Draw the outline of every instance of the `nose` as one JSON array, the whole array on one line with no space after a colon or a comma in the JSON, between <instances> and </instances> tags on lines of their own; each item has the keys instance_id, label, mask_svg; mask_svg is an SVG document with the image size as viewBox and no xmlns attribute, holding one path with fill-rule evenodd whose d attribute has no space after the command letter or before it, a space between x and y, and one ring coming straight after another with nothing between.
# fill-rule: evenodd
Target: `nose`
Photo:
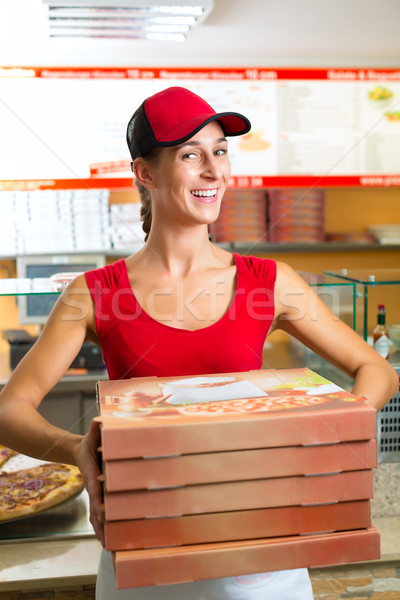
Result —
<instances>
[{"instance_id":1,"label":"nose","mask_svg":"<svg viewBox=\"0 0 400 600\"><path fill-rule=\"evenodd\" d=\"M222 169L221 158L212 154L211 155L207 154L204 159L203 164L203 177L205 177L216 180L220 178L222 173Z\"/></svg>"}]
</instances>

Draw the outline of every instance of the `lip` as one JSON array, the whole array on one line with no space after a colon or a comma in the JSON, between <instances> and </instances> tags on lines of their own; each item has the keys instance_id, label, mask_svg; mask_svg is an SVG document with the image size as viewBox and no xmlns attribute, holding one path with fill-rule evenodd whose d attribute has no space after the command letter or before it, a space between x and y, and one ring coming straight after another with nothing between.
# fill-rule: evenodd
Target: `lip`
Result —
<instances>
[{"instance_id":1,"label":"lip","mask_svg":"<svg viewBox=\"0 0 400 600\"><path fill-rule=\"evenodd\" d=\"M208 204L214 203L217 201L218 197L218 192L219 192L218 188L211 188L216 191L215 195L210 197L204 196L198 196L191 193L191 197L200 202ZM206 191L208 190L203 190Z\"/></svg>"}]
</instances>

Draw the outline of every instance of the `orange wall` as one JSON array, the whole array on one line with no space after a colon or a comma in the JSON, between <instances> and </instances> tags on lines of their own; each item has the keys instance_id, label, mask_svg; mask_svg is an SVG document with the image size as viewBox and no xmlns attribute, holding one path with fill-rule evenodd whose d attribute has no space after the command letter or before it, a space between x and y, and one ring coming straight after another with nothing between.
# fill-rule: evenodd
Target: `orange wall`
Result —
<instances>
[{"instance_id":1,"label":"orange wall","mask_svg":"<svg viewBox=\"0 0 400 600\"><path fill-rule=\"evenodd\" d=\"M326 199L325 208L325 228L327 233L336 232L356 232L365 231L369 224L386 224L395 223L400 224L400 188L374 189L364 189L327 189L325 195Z\"/></svg>"}]
</instances>

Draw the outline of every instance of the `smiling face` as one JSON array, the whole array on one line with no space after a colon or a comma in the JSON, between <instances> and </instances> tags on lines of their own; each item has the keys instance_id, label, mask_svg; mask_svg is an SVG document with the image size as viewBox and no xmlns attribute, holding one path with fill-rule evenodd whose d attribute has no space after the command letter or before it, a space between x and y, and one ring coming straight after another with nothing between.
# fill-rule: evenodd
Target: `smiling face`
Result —
<instances>
[{"instance_id":1,"label":"smiling face","mask_svg":"<svg viewBox=\"0 0 400 600\"><path fill-rule=\"evenodd\" d=\"M217 121L213 121L203 128L195 135L186 142L180 145L162 148L156 160L149 167L149 180L146 185L151 191L153 207L153 224L159 221L164 224L169 223L182 225L209 224L217 219L219 212L222 198L229 180L231 169L227 152L228 146L221 126Z\"/></svg>"}]
</instances>

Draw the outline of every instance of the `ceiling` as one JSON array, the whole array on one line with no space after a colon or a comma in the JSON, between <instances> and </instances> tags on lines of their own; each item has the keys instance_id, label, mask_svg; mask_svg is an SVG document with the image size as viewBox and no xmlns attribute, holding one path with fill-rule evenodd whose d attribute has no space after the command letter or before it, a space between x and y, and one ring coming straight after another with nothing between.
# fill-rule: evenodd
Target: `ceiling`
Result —
<instances>
[{"instance_id":1,"label":"ceiling","mask_svg":"<svg viewBox=\"0 0 400 600\"><path fill-rule=\"evenodd\" d=\"M214 9L204 23L192 33L185 43L131 40L89 39L48 39L42 0L0 0L0 65L39 66L85 65L108 66L272 66L400 67L400 0L214 0Z\"/></svg>"}]
</instances>

